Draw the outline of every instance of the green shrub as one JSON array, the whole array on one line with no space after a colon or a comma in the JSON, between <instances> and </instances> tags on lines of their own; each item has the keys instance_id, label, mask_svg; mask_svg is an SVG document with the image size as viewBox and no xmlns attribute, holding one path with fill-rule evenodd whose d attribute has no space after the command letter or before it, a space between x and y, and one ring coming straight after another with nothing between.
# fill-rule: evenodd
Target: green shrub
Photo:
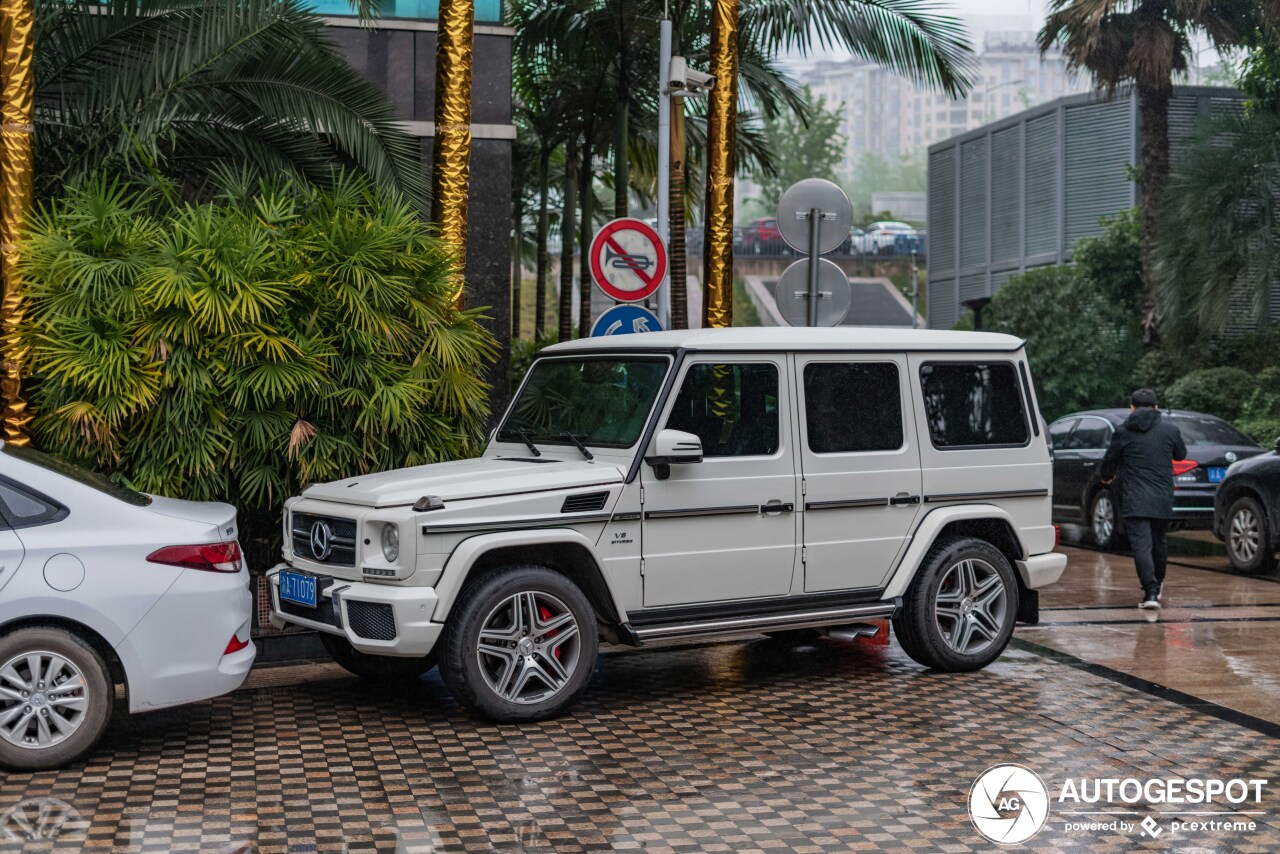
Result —
<instances>
[{"instance_id":1,"label":"green shrub","mask_svg":"<svg viewBox=\"0 0 1280 854\"><path fill-rule=\"evenodd\" d=\"M454 309L443 250L409 203L344 177L328 192L302 186L244 181L213 204L185 204L161 189L136 190L99 176L73 188L34 216L22 260L30 297L25 341L30 347L36 442L79 463L110 472L141 491L235 503L258 561L277 534L280 502L309 483L466 455L479 447L488 391L479 374L495 354L492 339L477 322L481 311Z\"/></svg>"},{"instance_id":2,"label":"green shrub","mask_svg":"<svg viewBox=\"0 0 1280 854\"><path fill-rule=\"evenodd\" d=\"M510 385L513 390L520 384L538 353L544 348L558 342L558 330L548 330L542 336L535 339L531 338L520 338L511 340L510 371L511 380Z\"/></svg>"},{"instance_id":3,"label":"green shrub","mask_svg":"<svg viewBox=\"0 0 1280 854\"><path fill-rule=\"evenodd\" d=\"M1137 311L1125 310L1074 267L1051 267L1031 271L1009 278L982 313L983 329L1025 337L1041 412L1049 420L1080 409L1123 404L1131 390L1132 371L1142 354L1141 333Z\"/></svg>"},{"instance_id":4,"label":"green shrub","mask_svg":"<svg viewBox=\"0 0 1280 854\"><path fill-rule=\"evenodd\" d=\"M1280 436L1280 417L1246 417L1235 423L1237 427L1259 445L1269 449L1275 446Z\"/></svg>"},{"instance_id":5,"label":"green shrub","mask_svg":"<svg viewBox=\"0 0 1280 854\"><path fill-rule=\"evenodd\" d=\"M1240 368L1230 367L1220 367L1195 371L1180 378L1164 391L1164 403L1171 408L1185 409L1218 416L1229 421L1234 421L1239 418L1258 390L1258 382L1254 375Z\"/></svg>"}]
</instances>

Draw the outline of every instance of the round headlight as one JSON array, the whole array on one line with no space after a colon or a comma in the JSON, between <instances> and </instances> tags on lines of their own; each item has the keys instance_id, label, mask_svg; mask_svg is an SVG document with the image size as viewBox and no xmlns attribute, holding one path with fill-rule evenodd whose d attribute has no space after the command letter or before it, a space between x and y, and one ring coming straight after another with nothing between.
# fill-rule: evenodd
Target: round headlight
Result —
<instances>
[{"instance_id":1,"label":"round headlight","mask_svg":"<svg viewBox=\"0 0 1280 854\"><path fill-rule=\"evenodd\" d=\"M383 524L381 536L381 545L384 558L389 562L393 563L398 559L399 553L399 536L398 527L392 523Z\"/></svg>"}]
</instances>

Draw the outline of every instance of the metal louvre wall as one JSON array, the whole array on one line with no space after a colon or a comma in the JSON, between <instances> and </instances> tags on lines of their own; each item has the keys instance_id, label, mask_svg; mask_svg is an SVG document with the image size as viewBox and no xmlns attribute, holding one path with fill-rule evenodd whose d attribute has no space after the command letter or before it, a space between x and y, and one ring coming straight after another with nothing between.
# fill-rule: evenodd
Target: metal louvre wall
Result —
<instances>
[{"instance_id":1,"label":"metal louvre wall","mask_svg":"<svg viewBox=\"0 0 1280 854\"><path fill-rule=\"evenodd\" d=\"M1016 126L991 134L991 200L990 257L993 264L1018 260L1019 254L1021 209L1020 211L1022 173L1019 155L1023 129Z\"/></svg>"},{"instance_id":2,"label":"metal louvre wall","mask_svg":"<svg viewBox=\"0 0 1280 854\"><path fill-rule=\"evenodd\" d=\"M1034 267L1067 262L1076 239L1101 233L1100 219L1138 204L1137 188L1128 176L1139 159L1137 103L1132 92L1120 92L1113 101L1094 94L1068 96L930 146L929 150L928 215L930 250L927 321L930 328L950 328L970 302L990 297L1011 275ZM1171 153L1175 158L1195 132L1200 117L1241 109L1242 96L1233 90L1214 87L1176 87L1169 108ZM1270 294L1269 313L1280 320L1280 286L1278 282Z\"/></svg>"},{"instance_id":3,"label":"metal louvre wall","mask_svg":"<svg viewBox=\"0 0 1280 854\"><path fill-rule=\"evenodd\" d=\"M1063 254L1068 258L1076 239L1100 233L1099 219L1133 206L1134 188L1126 168L1135 161L1134 103L1130 97L1109 102L1068 107L1065 111L1065 175L1065 220Z\"/></svg>"}]
</instances>

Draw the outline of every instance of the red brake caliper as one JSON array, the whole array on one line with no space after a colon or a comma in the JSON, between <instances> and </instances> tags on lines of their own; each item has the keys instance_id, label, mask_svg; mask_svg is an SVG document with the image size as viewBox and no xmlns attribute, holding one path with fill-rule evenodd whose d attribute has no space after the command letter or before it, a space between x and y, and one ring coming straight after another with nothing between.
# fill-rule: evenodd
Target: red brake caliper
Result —
<instances>
[{"instance_id":1,"label":"red brake caliper","mask_svg":"<svg viewBox=\"0 0 1280 854\"><path fill-rule=\"evenodd\" d=\"M541 620L546 621L550 619L552 615L548 608L544 605L539 605L539 616ZM556 636L560 630L556 629L548 632L545 636L549 639ZM557 647L554 651L554 655L558 660L561 656L561 650Z\"/></svg>"}]
</instances>

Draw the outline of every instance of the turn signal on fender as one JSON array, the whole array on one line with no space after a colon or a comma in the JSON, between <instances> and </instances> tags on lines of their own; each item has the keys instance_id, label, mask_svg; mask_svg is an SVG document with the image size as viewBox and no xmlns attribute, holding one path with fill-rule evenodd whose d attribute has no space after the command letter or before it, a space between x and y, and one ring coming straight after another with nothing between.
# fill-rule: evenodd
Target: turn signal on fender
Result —
<instances>
[{"instance_id":1,"label":"turn signal on fender","mask_svg":"<svg viewBox=\"0 0 1280 854\"><path fill-rule=\"evenodd\" d=\"M231 573L238 573L242 567L241 549L237 541L229 542L167 546L156 551L147 557L149 562L205 571Z\"/></svg>"}]
</instances>

